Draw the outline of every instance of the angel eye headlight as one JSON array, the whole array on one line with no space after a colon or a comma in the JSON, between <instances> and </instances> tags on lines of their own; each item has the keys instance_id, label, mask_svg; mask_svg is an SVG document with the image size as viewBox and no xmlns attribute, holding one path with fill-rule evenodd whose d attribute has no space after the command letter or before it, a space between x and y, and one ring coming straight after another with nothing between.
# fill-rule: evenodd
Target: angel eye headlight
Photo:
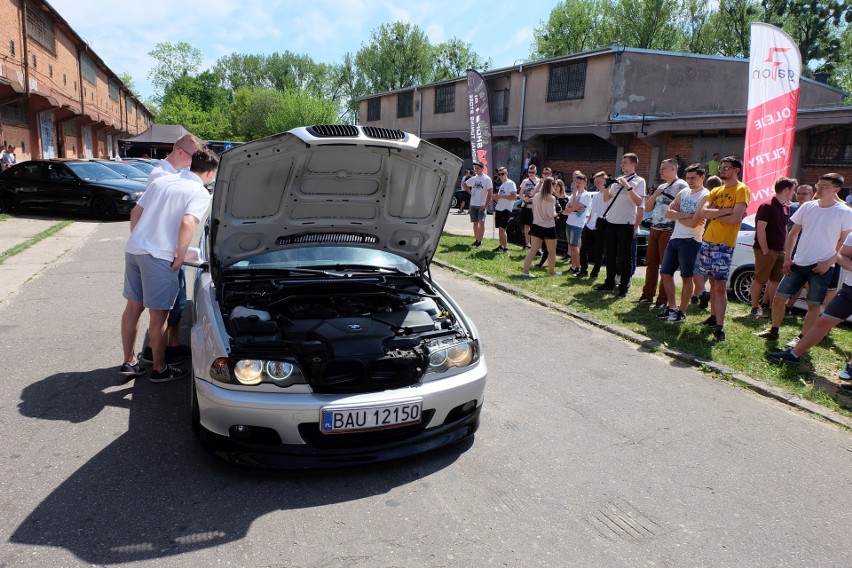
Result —
<instances>
[{"instance_id":1,"label":"angel eye headlight","mask_svg":"<svg viewBox=\"0 0 852 568\"><path fill-rule=\"evenodd\" d=\"M446 347L440 348L431 352L429 356L429 372L442 372L454 367L462 367L470 365L477 360L475 348L472 341L466 341Z\"/></svg>"},{"instance_id":2,"label":"angel eye headlight","mask_svg":"<svg viewBox=\"0 0 852 568\"><path fill-rule=\"evenodd\" d=\"M240 383L246 385L258 385L262 380L263 361L247 359L237 361L234 367L234 374Z\"/></svg>"},{"instance_id":3,"label":"angel eye headlight","mask_svg":"<svg viewBox=\"0 0 852 568\"><path fill-rule=\"evenodd\" d=\"M280 381L284 381L291 377L294 371L294 366L291 362L273 361L267 361L265 370L270 379L276 382Z\"/></svg>"}]
</instances>

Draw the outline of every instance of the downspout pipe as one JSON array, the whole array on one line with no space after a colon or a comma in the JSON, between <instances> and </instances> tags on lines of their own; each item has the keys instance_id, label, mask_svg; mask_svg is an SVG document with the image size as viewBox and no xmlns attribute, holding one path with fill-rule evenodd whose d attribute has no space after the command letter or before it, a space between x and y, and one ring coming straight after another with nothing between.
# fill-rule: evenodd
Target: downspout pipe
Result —
<instances>
[{"instance_id":1,"label":"downspout pipe","mask_svg":"<svg viewBox=\"0 0 852 568\"><path fill-rule=\"evenodd\" d=\"M518 143L523 142L523 138L522 135L524 122L525 108L525 99L526 91L527 77L523 69L523 64L519 64L519 72L522 76L522 86L521 99L519 121Z\"/></svg>"},{"instance_id":2,"label":"downspout pipe","mask_svg":"<svg viewBox=\"0 0 852 568\"><path fill-rule=\"evenodd\" d=\"M418 87L414 87L414 92L418 93L418 129L417 134L419 138L422 138L422 93Z\"/></svg>"}]
</instances>

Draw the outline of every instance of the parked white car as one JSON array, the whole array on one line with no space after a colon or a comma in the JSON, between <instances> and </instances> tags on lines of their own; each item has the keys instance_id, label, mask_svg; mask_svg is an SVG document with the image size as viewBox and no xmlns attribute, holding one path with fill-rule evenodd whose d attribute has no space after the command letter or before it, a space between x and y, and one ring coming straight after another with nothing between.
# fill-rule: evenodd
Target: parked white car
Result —
<instances>
[{"instance_id":1,"label":"parked white car","mask_svg":"<svg viewBox=\"0 0 852 568\"><path fill-rule=\"evenodd\" d=\"M222 155L210 216L203 234L196 278L192 333L192 426L207 448L227 461L259 467L330 467L377 462L432 450L471 437L478 428L487 374L477 330L455 301L432 279L429 269L453 196L461 159L437 147L399 130L354 126L311 126L242 145Z\"/></svg>"},{"instance_id":2,"label":"parked white car","mask_svg":"<svg viewBox=\"0 0 852 568\"><path fill-rule=\"evenodd\" d=\"M753 214L744 218L741 228L738 234L736 246L734 250L728 283L729 292L739 301L747 304L751 304L750 288L754 279L754 259L755 217ZM799 299L794 306L803 310L807 310L807 302L803 299ZM840 277L841 285L846 275L846 271L842 269ZM852 317L848 321L852 322Z\"/></svg>"}]
</instances>

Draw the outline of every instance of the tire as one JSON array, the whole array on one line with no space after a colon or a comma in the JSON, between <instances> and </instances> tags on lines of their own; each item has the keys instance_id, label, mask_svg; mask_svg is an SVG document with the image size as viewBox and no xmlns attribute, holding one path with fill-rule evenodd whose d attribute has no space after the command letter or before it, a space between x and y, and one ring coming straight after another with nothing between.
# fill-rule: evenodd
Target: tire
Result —
<instances>
[{"instance_id":1,"label":"tire","mask_svg":"<svg viewBox=\"0 0 852 568\"><path fill-rule=\"evenodd\" d=\"M451 209L459 207L458 206L458 200L455 196L452 198L451 205Z\"/></svg>"},{"instance_id":2,"label":"tire","mask_svg":"<svg viewBox=\"0 0 852 568\"><path fill-rule=\"evenodd\" d=\"M117 208L114 202L108 198L100 196L94 199L91 204L92 212L94 216L105 221L107 221L115 219L117 215Z\"/></svg>"},{"instance_id":3,"label":"tire","mask_svg":"<svg viewBox=\"0 0 852 568\"><path fill-rule=\"evenodd\" d=\"M11 195L0 195L0 213L11 213L15 210L14 197Z\"/></svg>"},{"instance_id":4,"label":"tire","mask_svg":"<svg viewBox=\"0 0 852 568\"><path fill-rule=\"evenodd\" d=\"M191 391L191 429L195 437L200 438L201 436L200 414L200 410L198 402L198 397L195 386L195 377L190 377L192 382Z\"/></svg>"},{"instance_id":5,"label":"tire","mask_svg":"<svg viewBox=\"0 0 852 568\"><path fill-rule=\"evenodd\" d=\"M739 302L751 305L751 299L750 290L755 274L753 268L745 268L738 271L734 276L731 282L731 290L734 297Z\"/></svg>"}]
</instances>

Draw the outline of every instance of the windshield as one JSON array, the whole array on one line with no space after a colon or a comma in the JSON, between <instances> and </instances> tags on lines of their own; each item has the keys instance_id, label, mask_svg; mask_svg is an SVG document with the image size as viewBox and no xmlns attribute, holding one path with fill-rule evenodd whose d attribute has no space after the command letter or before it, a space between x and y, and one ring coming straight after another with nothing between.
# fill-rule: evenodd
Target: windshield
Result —
<instances>
[{"instance_id":1,"label":"windshield","mask_svg":"<svg viewBox=\"0 0 852 568\"><path fill-rule=\"evenodd\" d=\"M116 179L123 180L127 178L105 166L101 164L92 162L86 163L79 162L75 163L66 163L67 167L70 169L80 178L87 181Z\"/></svg>"},{"instance_id":2,"label":"windshield","mask_svg":"<svg viewBox=\"0 0 852 568\"><path fill-rule=\"evenodd\" d=\"M153 165L143 162L128 162L126 165L137 169L141 171L145 174L149 174L153 171L154 167Z\"/></svg>"},{"instance_id":3,"label":"windshield","mask_svg":"<svg viewBox=\"0 0 852 568\"><path fill-rule=\"evenodd\" d=\"M366 269L383 268L413 274L417 272L417 267L409 261L396 255L382 251L351 247L330 247L313 247L289 248L262 254L237 262L230 268L243 269L316 268L323 267L327 268L339 265L353 265L362 266Z\"/></svg>"},{"instance_id":4,"label":"windshield","mask_svg":"<svg viewBox=\"0 0 852 568\"><path fill-rule=\"evenodd\" d=\"M133 179L140 179L147 178L147 175L142 171L127 164L108 162L103 162L101 164L125 177Z\"/></svg>"}]
</instances>

